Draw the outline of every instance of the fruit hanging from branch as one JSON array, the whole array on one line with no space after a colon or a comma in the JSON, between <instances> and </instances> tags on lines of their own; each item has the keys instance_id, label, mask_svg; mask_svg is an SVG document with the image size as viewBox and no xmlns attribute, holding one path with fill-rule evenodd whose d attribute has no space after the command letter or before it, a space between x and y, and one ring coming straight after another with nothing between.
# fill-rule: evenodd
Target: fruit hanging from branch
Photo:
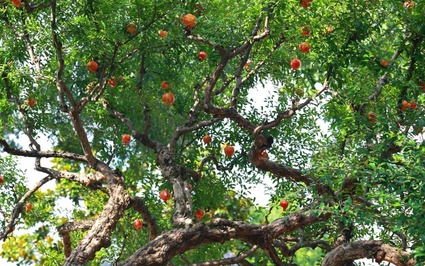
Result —
<instances>
[{"instance_id":1,"label":"fruit hanging from branch","mask_svg":"<svg viewBox=\"0 0 425 266\"><path fill-rule=\"evenodd\" d=\"M135 23L133 22L129 23L126 27L126 31L131 34L134 35L137 33L137 27Z\"/></svg>"},{"instance_id":2,"label":"fruit hanging from branch","mask_svg":"<svg viewBox=\"0 0 425 266\"><path fill-rule=\"evenodd\" d=\"M138 218L135 220L134 220L133 224L136 229L140 231L143 225L143 222Z\"/></svg>"},{"instance_id":3,"label":"fruit hanging from branch","mask_svg":"<svg viewBox=\"0 0 425 266\"><path fill-rule=\"evenodd\" d=\"M168 32L164 30L159 30L158 33L162 39L166 37L168 34Z\"/></svg>"},{"instance_id":4,"label":"fruit hanging from branch","mask_svg":"<svg viewBox=\"0 0 425 266\"><path fill-rule=\"evenodd\" d=\"M183 23L186 25L187 29L191 30L196 24L196 17L194 15L190 14L187 14L183 16Z\"/></svg>"},{"instance_id":5,"label":"fruit hanging from branch","mask_svg":"<svg viewBox=\"0 0 425 266\"><path fill-rule=\"evenodd\" d=\"M229 145L226 145L224 149L224 152L227 157L231 158L233 155L235 150L233 146Z\"/></svg>"},{"instance_id":6,"label":"fruit hanging from branch","mask_svg":"<svg viewBox=\"0 0 425 266\"><path fill-rule=\"evenodd\" d=\"M309 53L310 49L310 44L307 42L302 42L299 46L300 51L307 53Z\"/></svg>"},{"instance_id":7,"label":"fruit hanging from branch","mask_svg":"<svg viewBox=\"0 0 425 266\"><path fill-rule=\"evenodd\" d=\"M197 209L195 213L195 215L198 221L204 217L205 215L205 211L202 209Z\"/></svg>"},{"instance_id":8,"label":"fruit hanging from branch","mask_svg":"<svg viewBox=\"0 0 425 266\"><path fill-rule=\"evenodd\" d=\"M301 66L301 61L299 59L295 58L296 59L292 59L291 62L291 68L292 70L296 70L300 68Z\"/></svg>"},{"instance_id":9,"label":"fruit hanging from branch","mask_svg":"<svg viewBox=\"0 0 425 266\"><path fill-rule=\"evenodd\" d=\"M202 51L200 53L199 51L198 58L201 62L202 61L205 60L207 56L206 52Z\"/></svg>"},{"instance_id":10,"label":"fruit hanging from branch","mask_svg":"<svg viewBox=\"0 0 425 266\"><path fill-rule=\"evenodd\" d=\"M161 83L161 87L164 89L169 89L170 87L170 85L166 82L168 81L164 81Z\"/></svg>"},{"instance_id":11,"label":"fruit hanging from branch","mask_svg":"<svg viewBox=\"0 0 425 266\"><path fill-rule=\"evenodd\" d=\"M109 85L112 87L113 87L117 84L117 80L113 78L112 78L108 80Z\"/></svg>"},{"instance_id":12,"label":"fruit hanging from branch","mask_svg":"<svg viewBox=\"0 0 425 266\"><path fill-rule=\"evenodd\" d=\"M98 69L98 65L97 62L96 62L92 60L93 61L89 61L87 64L87 67L89 71L89 72L93 72L97 70Z\"/></svg>"},{"instance_id":13,"label":"fruit hanging from branch","mask_svg":"<svg viewBox=\"0 0 425 266\"><path fill-rule=\"evenodd\" d=\"M171 197L171 196L170 192L166 189L162 190L161 190L159 194L160 198L164 201L165 204Z\"/></svg>"},{"instance_id":14,"label":"fruit hanging from branch","mask_svg":"<svg viewBox=\"0 0 425 266\"><path fill-rule=\"evenodd\" d=\"M280 201L279 205L282 207L283 211L287 211L285 210L287 209L289 204L287 200L285 199L284 199Z\"/></svg>"},{"instance_id":15,"label":"fruit hanging from branch","mask_svg":"<svg viewBox=\"0 0 425 266\"><path fill-rule=\"evenodd\" d=\"M16 7L22 7L22 5L21 0L11 0L11 3Z\"/></svg>"},{"instance_id":16,"label":"fruit hanging from branch","mask_svg":"<svg viewBox=\"0 0 425 266\"><path fill-rule=\"evenodd\" d=\"M166 106L169 106L174 103L175 98L173 93L169 92L163 94L162 99Z\"/></svg>"},{"instance_id":17,"label":"fruit hanging from branch","mask_svg":"<svg viewBox=\"0 0 425 266\"><path fill-rule=\"evenodd\" d=\"M1 186L4 182L4 177L2 176L0 176L0 184Z\"/></svg>"},{"instance_id":18,"label":"fruit hanging from branch","mask_svg":"<svg viewBox=\"0 0 425 266\"><path fill-rule=\"evenodd\" d=\"M26 100L25 103L26 105L30 107L34 107L35 105L35 99L34 98L30 98Z\"/></svg>"},{"instance_id":19,"label":"fruit hanging from branch","mask_svg":"<svg viewBox=\"0 0 425 266\"><path fill-rule=\"evenodd\" d=\"M309 36L311 31L309 26L302 26L301 29L301 34L304 36Z\"/></svg>"},{"instance_id":20,"label":"fruit hanging from branch","mask_svg":"<svg viewBox=\"0 0 425 266\"><path fill-rule=\"evenodd\" d=\"M206 134L203 138L203 142L207 145L209 145L211 143L212 139L212 137L211 136L207 134L207 136Z\"/></svg>"},{"instance_id":21,"label":"fruit hanging from branch","mask_svg":"<svg viewBox=\"0 0 425 266\"><path fill-rule=\"evenodd\" d=\"M25 211L27 212L31 211L33 207L32 203L27 203L25 207Z\"/></svg>"},{"instance_id":22,"label":"fruit hanging from branch","mask_svg":"<svg viewBox=\"0 0 425 266\"><path fill-rule=\"evenodd\" d=\"M128 145L131 140L131 136L128 134L123 134L122 137L122 141L124 145Z\"/></svg>"},{"instance_id":23,"label":"fruit hanging from branch","mask_svg":"<svg viewBox=\"0 0 425 266\"><path fill-rule=\"evenodd\" d=\"M311 6L312 0L301 0L300 3L304 8L307 8Z\"/></svg>"}]
</instances>

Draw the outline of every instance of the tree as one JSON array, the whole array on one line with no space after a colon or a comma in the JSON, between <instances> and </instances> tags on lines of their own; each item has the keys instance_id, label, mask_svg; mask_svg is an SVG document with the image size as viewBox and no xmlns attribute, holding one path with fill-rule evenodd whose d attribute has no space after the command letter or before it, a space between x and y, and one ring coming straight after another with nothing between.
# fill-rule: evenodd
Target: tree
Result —
<instances>
[{"instance_id":1,"label":"tree","mask_svg":"<svg viewBox=\"0 0 425 266\"><path fill-rule=\"evenodd\" d=\"M399 266L420 264L425 260L424 149L423 137L425 92L425 21L423 1L370 0L241 1L127 1L15 0L0 2L1 23L0 104L2 134L0 140L4 155L1 160L1 222L2 257L21 263L80 265L107 262L122 265L272 265L293 265L302 261L325 265L352 265L357 258L373 258L377 262L387 261ZM35 169L46 175L35 187L26 187L25 176L14 161L17 156L35 158ZM256 206L246 193L247 188L263 183L265 178L273 180L269 207ZM273 97L257 109L249 95L253 88L265 83ZM55 210L62 198L73 200L72 214L68 216ZM41 135L48 136L54 148L45 151L38 140ZM29 139L30 147L22 147L13 140L22 135ZM13 235L13 229L32 228L31 234ZM50 180L55 180L55 190L39 190ZM168 190L171 198L162 200L159 196L161 190ZM279 205L284 198L289 204L285 211ZM45 157L53 162L53 167L46 167ZM222 151L228 144L235 151Z\"/></svg>"}]
</instances>

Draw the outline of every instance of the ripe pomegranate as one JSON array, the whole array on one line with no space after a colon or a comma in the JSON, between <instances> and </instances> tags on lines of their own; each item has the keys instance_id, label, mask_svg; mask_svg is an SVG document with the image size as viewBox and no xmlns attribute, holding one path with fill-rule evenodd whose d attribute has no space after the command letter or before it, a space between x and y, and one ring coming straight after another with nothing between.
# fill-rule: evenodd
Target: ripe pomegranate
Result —
<instances>
[{"instance_id":1,"label":"ripe pomegranate","mask_svg":"<svg viewBox=\"0 0 425 266\"><path fill-rule=\"evenodd\" d=\"M89 72L93 72L97 70L98 69L98 65L95 61L91 60L93 61L89 61L87 64L87 67L89 71Z\"/></svg>"},{"instance_id":2,"label":"ripe pomegranate","mask_svg":"<svg viewBox=\"0 0 425 266\"><path fill-rule=\"evenodd\" d=\"M284 210L282 211L286 211L286 210L288 206L289 205L287 200L285 199L283 200L281 200L279 204L282 208Z\"/></svg>"},{"instance_id":3,"label":"ripe pomegranate","mask_svg":"<svg viewBox=\"0 0 425 266\"><path fill-rule=\"evenodd\" d=\"M249 69L249 67L252 63L252 61L247 61L244 66L245 71L248 71Z\"/></svg>"},{"instance_id":4,"label":"ripe pomegranate","mask_svg":"<svg viewBox=\"0 0 425 266\"><path fill-rule=\"evenodd\" d=\"M134 35L137 33L137 27L135 23L133 22L129 23L126 27L126 31L131 34Z\"/></svg>"},{"instance_id":5,"label":"ripe pomegranate","mask_svg":"<svg viewBox=\"0 0 425 266\"><path fill-rule=\"evenodd\" d=\"M122 140L124 145L128 145L129 141L130 143L131 137L129 134L123 134L122 136Z\"/></svg>"},{"instance_id":6,"label":"ripe pomegranate","mask_svg":"<svg viewBox=\"0 0 425 266\"><path fill-rule=\"evenodd\" d=\"M0 176L0 184L1 186L4 182L4 177L2 176Z\"/></svg>"},{"instance_id":7,"label":"ripe pomegranate","mask_svg":"<svg viewBox=\"0 0 425 266\"><path fill-rule=\"evenodd\" d=\"M35 105L35 99L33 98L29 98L29 99L25 101L25 103L27 106L32 107Z\"/></svg>"},{"instance_id":8,"label":"ripe pomegranate","mask_svg":"<svg viewBox=\"0 0 425 266\"><path fill-rule=\"evenodd\" d=\"M207 145L209 145L211 143L212 139L212 137L211 136L207 134L207 136L206 134L203 138L203 142Z\"/></svg>"},{"instance_id":9,"label":"ripe pomegranate","mask_svg":"<svg viewBox=\"0 0 425 266\"><path fill-rule=\"evenodd\" d=\"M165 204L171 197L171 196L170 192L166 189L162 190L161 190L159 195L160 197L164 202Z\"/></svg>"},{"instance_id":10,"label":"ripe pomegranate","mask_svg":"<svg viewBox=\"0 0 425 266\"><path fill-rule=\"evenodd\" d=\"M198 209L197 211L196 209L195 215L197 219L198 220L202 219L205 215L205 211L202 209Z\"/></svg>"},{"instance_id":11,"label":"ripe pomegranate","mask_svg":"<svg viewBox=\"0 0 425 266\"><path fill-rule=\"evenodd\" d=\"M162 39L163 38L166 37L168 34L168 32L164 30L159 30L158 33Z\"/></svg>"},{"instance_id":12,"label":"ripe pomegranate","mask_svg":"<svg viewBox=\"0 0 425 266\"><path fill-rule=\"evenodd\" d=\"M27 212L31 211L33 207L32 203L27 203L25 207L26 212Z\"/></svg>"},{"instance_id":13,"label":"ripe pomegranate","mask_svg":"<svg viewBox=\"0 0 425 266\"><path fill-rule=\"evenodd\" d=\"M368 119L371 124L376 124L377 120L376 121L377 114L375 113L368 113Z\"/></svg>"},{"instance_id":14,"label":"ripe pomegranate","mask_svg":"<svg viewBox=\"0 0 425 266\"><path fill-rule=\"evenodd\" d=\"M166 82L168 81L164 81L161 83L161 87L164 89L169 89L170 87L170 85Z\"/></svg>"},{"instance_id":15,"label":"ripe pomegranate","mask_svg":"<svg viewBox=\"0 0 425 266\"><path fill-rule=\"evenodd\" d=\"M307 53L309 53L310 49L310 44L307 42L302 42L299 46L300 51Z\"/></svg>"},{"instance_id":16,"label":"ripe pomegranate","mask_svg":"<svg viewBox=\"0 0 425 266\"><path fill-rule=\"evenodd\" d=\"M296 70L300 68L301 66L301 61L299 59L295 58L296 59L292 59L291 62L291 68L292 70Z\"/></svg>"},{"instance_id":17,"label":"ripe pomegranate","mask_svg":"<svg viewBox=\"0 0 425 266\"><path fill-rule=\"evenodd\" d=\"M183 22L187 27L190 31L196 24L196 17L193 15L191 14L187 14L183 16Z\"/></svg>"},{"instance_id":18,"label":"ripe pomegranate","mask_svg":"<svg viewBox=\"0 0 425 266\"><path fill-rule=\"evenodd\" d=\"M303 97L304 95L304 90L301 88L297 88L295 92L296 95L300 97Z\"/></svg>"},{"instance_id":19,"label":"ripe pomegranate","mask_svg":"<svg viewBox=\"0 0 425 266\"><path fill-rule=\"evenodd\" d=\"M198 57L200 61L205 60L207 56L206 52L202 51L198 54Z\"/></svg>"},{"instance_id":20,"label":"ripe pomegranate","mask_svg":"<svg viewBox=\"0 0 425 266\"><path fill-rule=\"evenodd\" d=\"M307 7L311 6L311 4L312 0L301 0L300 3L304 8L309 8Z\"/></svg>"},{"instance_id":21,"label":"ripe pomegranate","mask_svg":"<svg viewBox=\"0 0 425 266\"><path fill-rule=\"evenodd\" d=\"M301 29L301 34L305 36L306 36L310 35L310 31L311 33L309 26L302 26Z\"/></svg>"},{"instance_id":22,"label":"ripe pomegranate","mask_svg":"<svg viewBox=\"0 0 425 266\"><path fill-rule=\"evenodd\" d=\"M170 106L174 102L175 98L173 94L170 92L168 92L163 94L162 99L166 106Z\"/></svg>"},{"instance_id":23,"label":"ripe pomegranate","mask_svg":"<svg viewBox=\"0 0 425 266\"><path fill-rule=\"evenodd\" d=\"M402 103L401 111L403 111L410 107L410 105L407 101L403 100Z\"/></svg>"},{"instance_id":24,"label":"ripe pomegranate","mask_svg":"<svg viewBox=\"0 0 425 266\"><path fill-rule=\"evenodd\" d=\"M409 10L413 8L415 4L414 3L413 1L405 1L403 4L404 7Z\"/></svg>"},{"instance_id":25,"label":"ripe pomegranate","mask_svg":"<svg viewBox=\"0 0 425 266\"><path fill-rule=\"evenodd\" d=\"M117 83L118 82L114 79L109 79L108 82L111 87L114 87Z\"/></svg>"},{"instance_id":26,"label":"ripe pomegranate","mask_svg":"<svg viewBox=\"0 0 425 266\"><path fill-rule=\"evenodd\" d=\"M269 159L268 153L265 151L263 151L260 155L261 158L267 160Z\"/></svg>"},{"instance_id":27,"label":"ripe pomegranate","mask_svg":"<svg viewBox=\"0 0 425 266\"><path fill-rule=\"evenodd\" d=\"M22 5L21 0L11 0L11 3L16 7L22 7Z\"/></svg>"},{"instance_id":28,"label":"ripe pomegranate","mask_svg":"<svg viewBox=\"0 0 425 266\"><path fill-rule=\"evenodd\" d=\"M136 229L140 231L143 225L143 222L138 218L135 220L134 220L133 224Z\"/></svg>"},{"instance_id":29,"label":"ripe pomegranate","mask_svg":"<svg viewBox=\"0 0 425 266\"><path fill-rule=\"evenodd\" d=\"M235 150L233 146L229 145L228 145L224 148L224 152L227 157L231 158L233 155Z\"/></svg>"},{"instance_id":30,"label":"ripe pomegranate","mask_svg":"<svg viewBox=\"0 0 425 266\"><path fill-rule=\"evenodd\" d=\"M382 59L380 63L381 66L383 67L387 67L389 64L389 62L383 59Z\"/></svg>"}]
</instances>

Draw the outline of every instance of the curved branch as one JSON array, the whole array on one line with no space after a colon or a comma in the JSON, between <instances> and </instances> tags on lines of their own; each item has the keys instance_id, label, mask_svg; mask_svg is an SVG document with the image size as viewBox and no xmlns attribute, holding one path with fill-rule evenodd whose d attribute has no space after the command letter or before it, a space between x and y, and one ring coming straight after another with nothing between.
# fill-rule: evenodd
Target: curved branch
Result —
<instances>
[{"instance_id":1,"label":"curved branch","mask_svg":"<svg viewBox=\"0 0 425 266\"><path fill-rule=\"evenodd\" d=\"M322 263L323 266L341 266L345 265L345 263L364 258L374 258L377 263L381 263L382 261L386 261L391 263L397 266L414 266L416 263L415 259L410 258L412 253L403 251L385 244L381 241L371 240L373 241L362 240L348 243L339 246L327 254L324 259Z\"/></svg>"},{"instance_id":2,"label":"curved branch","mask_svg":"<svg viewBox=\"0 0 425 266\"><path fill-rule=\"evenodd\" d=\"M311 211L307 210L294 213L276 220L268 225L254 225L236 221L231 221L223 219L214 219L209 224L203 223L198 223L192 227L186 229L182 228L172 230L159 236L142 248L138 250L125 261L122 265L143 265L147 266L154 265L165 265L173 256L183 253L188 250L203 244L212 243L222 243L232 239L238 239L244 242L254 245L264 246L283 234L307 225L325 220L330 217L331 213L316 214Z\"/></svg>"},{"instance_id":3,"label":"curved branch","mask_svg":"<svg viewBox=\"0 0 425 266\"><path fill-rule=\"evenodd\" d=\"M131 205L129 205L135 209L135 210L141 214L143 219L144 223L146 223L149 229L149 235L150 233L149 239L152 240L158 236L158 228L157 224L155 220L150 213L146 205L142 199L138 197L131 197L130 199L131 201Z\"/></svg>"},{"instance_id":4,"label":"curved branch","mask_svg":"<svg viewBox=\"0 0 425 266\"><path fill-rule=\"evenodd\" d=\"M38 189L46 183L54 179L54 177L50 175L49 175L40 180L34 187L26 192L18 202L14 208L10 217L4 229L0 231L0 240L5 240L9 234L13 231L15 221L22 210L23 206L27 199L33 195Z\"/></svg>"},{"instance_id":5,"label":"curved branch","mask_svg":"<svg viewBox=\"0 0 425 266\"><path fill-rule=\"evenodd\" d=\"M85 156L69 152L48 151L26 150L12 148L4 139L0 139L0 145L3 146L3 150L8 153L12 155L22 156L26 157L43 158L61 158L70 159L82 162L87 162L87 160Z\"/></svg>"}]
</instances>

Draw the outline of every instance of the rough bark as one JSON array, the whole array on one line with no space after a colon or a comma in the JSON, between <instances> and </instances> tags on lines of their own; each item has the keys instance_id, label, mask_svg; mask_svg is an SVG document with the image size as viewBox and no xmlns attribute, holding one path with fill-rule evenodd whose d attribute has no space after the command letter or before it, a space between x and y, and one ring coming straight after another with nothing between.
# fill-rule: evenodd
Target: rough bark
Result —
<instances>
[{"instance_id":1,"label":"rough bark","mask_svg":"<svg viewBox=\"0 0 425 266\"><path fill-rule=\"evenodd\" d=\"M159 265L164 265L175 256L200 245L210 243L220 243L225 242L231 239L237 239L250 244L265 247L267 244L272 243L275 238L285 233L310 224L325 220L331 216L328 213L320 215L316 215L310 211L304 211L291 214L275 221L267 225L255 225L221 219L216 219L207 224L203 223L199 223L190 228L185 229L181 228L172 230L161 235L137 251L125 261L122 265L142 265L146 266Z\"/></svg>"},{"instance_id":2,"label":"rough bark","mask_svg":"<svg viewBox=\"0 0 425 266\"><path fill-rule=\"evenodd\" d=\"M381 263L382 261L386 261L391 263L397 266L413 266L417 263L415 260L410 258L411 254L400 249L395 248L382 243L382 241L371 240L371 241L361 240L341 245L334 249L326 255L322 263L323 266L343 266L347 263L351 262L358 259L367 258L374 258L377 263Z\"/></svg>"},{"instance_id":3,"label":"rough bark","mask_svg":"<svg viewBox=\"0 0 425 266\"><path fill-rule=\"evenodd\" d=\"M112 170L108 167L98 162L100 171L108 176L108 186L110 198L104 207L103 211L95 221L91 229L90 230L71 253L65 262L64 266L73 265L85 265L95 257L96 252L102 248L107 247L111 244L110 237L118 221L123 215L124 211L130 206L130 199L125 189L123 182L122 177L114 175Z\"/></svg>"}]
</instances>

